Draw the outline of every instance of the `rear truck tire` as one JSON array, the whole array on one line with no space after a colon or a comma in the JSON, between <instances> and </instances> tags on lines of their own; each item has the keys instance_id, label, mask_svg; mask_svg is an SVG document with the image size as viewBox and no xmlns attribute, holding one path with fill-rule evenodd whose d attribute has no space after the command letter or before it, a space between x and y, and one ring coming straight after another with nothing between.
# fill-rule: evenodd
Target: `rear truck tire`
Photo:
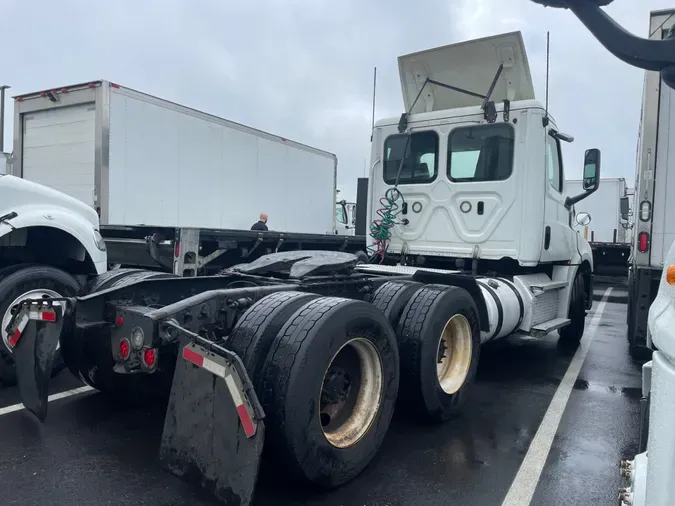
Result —
<instances>
[{"instance_id":1,"label":"rear truck tire","mask_svg":"<svg viewBox=\"0 0 675 506\"><path fill-rule=\"evenodd\" d=\"M261 385L261 372L268 353L278 333L292 315L301 307L311 301L320 297L316 294L292 291L285 291L271 294L264 297L252 305L239 319L226 343L226 347L239 355L256 389Z\"/></svg>"},{"instance_id":2,"label":"rear truck tire","mask_svg":"<svg viewBox=\"0 0 675 506\"><path fill-rule=\"evenodd\" d=\"M570 298L570 303L568 311L568 318L572 321L569 325L558 330L559 337L559 342L564 345L577 345L581 340L583 336L585 328L585 320L586 318L584 280L582 274L578 273L575 278L572 288L572 292Z\"/></svg>"},{"instance_id":3,"label":"rear truck tire","mask_svg":"<svg viewBox=\"0 0 675 506\"><path fill-rule=\"evenodd\" d=\"M383 313L367 302L335 297L321 297L305 304L290 317L273 342L263 368L263 383L259 396L266 414L267 442L272 450L268 454L276 460L279 468L287 470L291 478L326 488L337 487L351 480L364 470L379 450L392 418L399 384L399 356L394 330Z\"/></svg>"},{"instance_id":4,"label":"rear truck tire","mask_svg":"<svg viewBox=\"0 0 675 506\"><path fill-rule=\"evenodd\" d=\"M89 295L95 292L110 288L112 283L131 274L139 272L148 272L141 269L129 268L109 270L102 274L91 278L86 284L82 286L78 295L81 296Z\"/></svg>"},{"instance_id":5,"label":"rear truck tire","mask_svg":"<svg viewBox=\"0 0 675 506\"><path fill-rule=\"evenodd\" d=\"M71 372L91 387L114 399L130 404L146 404L163 398L169 394L176 358L176 350L167 347L159 349L158 368L153 374L119 374L114 371L115 362L112 353L110 335L107 331L95 335L90 333L85 337L73 334L72 338L64 343L64 357ZM84 296L115 287L121 287L141 280L176 277L172 274L138 269L118 269L113 271L109 271L89 281L77 295Z\"/></svg>"},{"instance_id":6,"label":"rear truck tire","mask_svg":"<svg viewBox=\"0 0 675 506\"><path fill-rule=\"evenodd\" d=\"M401 406L414 417L429 423L439 423L457 416L475 378L481 347L478 309L471 295L464 289L451 286L427 285L414 293L404 309L398 326L399 352L401 359L401 383L399 399Z\"/></svg>"},{"instance_id":7,"label":"rear truck tire","mask_svg":"<svg viewBox=\"0 0 675 506\"><path fill-rule=\"evenodd\" d=\"M382 311L394 328L397 328L401 316L405 307L411 298L418 290L424 286L422 283L410 281L391 281L383 284L374 292L370 303Z\"/></svg>"},{"instance_id":8,"label":"rear truck tire","mask_svg":"<svg viewBox=\"0 0 675 506\"><path fill-rule=\"evenodd\" d=\"M76 279L65 271L49 266L34 265L24 266L17 265L3 269L2 276L0 280L0 315L2 319L0 333L2 338L0 344L0 382L6 386L15 386L17 381L15 364L9 342L9 337L5 329L22 300L33 298L58 297L71 297L77 295L79 284ZM62 358L60 345L58 346L53 362L51 377L55 376L65 368L65 364Z\"/></svg>"}]
</instances>

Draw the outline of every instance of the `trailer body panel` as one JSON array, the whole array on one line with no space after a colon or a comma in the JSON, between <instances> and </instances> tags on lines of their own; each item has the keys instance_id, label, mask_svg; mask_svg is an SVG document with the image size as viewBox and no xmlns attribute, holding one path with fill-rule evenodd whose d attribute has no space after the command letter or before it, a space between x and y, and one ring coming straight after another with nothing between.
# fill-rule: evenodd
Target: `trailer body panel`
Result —
<instances>
[{"instance_id":1,"label":"trailer body panel","mask_svg":"<svg viewBox=\"0 0 675 506\"><path fill-rule=\"evenodd\" d=\"M584 234L589 241L597 243L627 243L626 229L622 224L620 210L620 199L626 195L627 191L626 181L622 178L603 178L597 191L585 199L575 204L575 213L586 212L591 215L592 220L586 229L577 226L577 230ZM565 182L566 195L571 196L583 193L582 180L569 180Z\"/></svg>"},{"instance_id":2,"label":"trailer body panel","mask_svg":"<svg viewBox=\"0 0 675 506\"><path fill-rule=\"evenodd\" d=\"M0 174L6 174L10 172L10 167L9 169L10 161L10 155L7 153L1 153L0 151Z\"/></svg>"},{"instance_id":3,"label":"trailer body panel","mask_svg":"<svg viewBox=\"0 0 675 506\"><path fill-rule=\"evenodd\" d=\"M634 264L636 268L647 267L663 269L664 257L675 237L675 222L666 218L675 212L675 202L667 197L675 191L675 175L668 173L675 171L675 160L668 155L674 134L670 125L675 119L675 102L672 89L662 83L659 72L645 71L643 91L642 111L637 148L638 154L634 200L633 205L634 212L633 251ZM675 21L667 12L653 12L650 17L650 39L663 39ZM642 233L648 236L648 248L643 252L639 246Z\"/></svg>"},{"instance_id":4,"label":"trailer body panel","mask_svg":"<svg viewBox=\"0 0 675 506\"><path fill-rule=\"evenodd\" d=\"M322 234L335 232L335 206L337 157L333 154L105 81L86 83L15 97L14 140L15 162L12 167L12 174L58 189L97 209L104 225L248 229L262 211L270 216L270 227L278 231Z\"/></svg>"},{"instance_id":5,"label":"trailer body panel","mask_svg":"<svg viewBox=\"0 0 675 506\"><path fill-rule=\"evenodd\" d=\"M658 292L658 283L664 267L664 258L675 238L675 223L670 218L675 212L675 201L669 197L675 190L675 160L669 153L675 135L671 126L675 118L675 100L672 89L663 83L659 72L645 71L643 90L642 109L638 139L635 190L633 198L633 220L631 262L629 273L629 287L627 339L633 351L638 353L651 348L647 324L648 311ZM655 11L650 14L649 39L663 39L675 23L675 18L672 11Z\"/></svg>"}]
</instances>

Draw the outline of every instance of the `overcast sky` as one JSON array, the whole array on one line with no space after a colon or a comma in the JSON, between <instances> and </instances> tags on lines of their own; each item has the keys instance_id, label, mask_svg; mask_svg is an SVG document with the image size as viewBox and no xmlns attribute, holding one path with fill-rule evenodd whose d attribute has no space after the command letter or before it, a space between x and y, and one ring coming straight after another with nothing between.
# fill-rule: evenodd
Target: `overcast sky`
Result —
<instances>
[{"instance_id":1,"label":"overcast sky","mask_svg":"<svg viewBox=\"0 0 675 506\"><path fill-rule=\"evenodd\" d=\"M1 39L4 56L0 80L12 86L11 95L101 78L336 153L339 159L338 183L345 198L355 197L356 178L362 176L369 152L373 66L378 68L376 118L398 116L403 110L396 59L399 55L506 31L522 30L538 99L544 101L546 31L551 30L551 65L550 110L561 130L574 136L575 142L565 148L567 179L580 178L584 149L598 146L603 152L603 176L634 179L637 131L640 111L643 73L613 58L569 11L542 7L527 0L339 0L251 0L242 3L219 0L117 0L113 2L62 0L37 7L39 2L20 0L0 0ZM608 10L620 24L638 35L647 36L649 10L675 7L675 0L616 0ZM12 100L8 104L5 151L11 151Z\"/></svg>"}]
</instances>

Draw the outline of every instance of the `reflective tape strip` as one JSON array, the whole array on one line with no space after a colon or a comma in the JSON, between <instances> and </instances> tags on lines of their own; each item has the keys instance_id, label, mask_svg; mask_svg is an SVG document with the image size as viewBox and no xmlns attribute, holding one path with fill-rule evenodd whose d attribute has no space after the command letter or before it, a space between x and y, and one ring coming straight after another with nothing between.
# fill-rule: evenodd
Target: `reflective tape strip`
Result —
<instances>
[{"instance_id":1,"label":"reflective tape strip","mask_svg":"<svg viewBox=\"0 0 675 506\"><path fill-rule=\"evenodd\" d=\"M30 318L28 314L24 314L21 319L14 332L10 338L9 343L12 348L15 347Z\"/></svg>"},{"instance_id":2,"label":"reflective tape strip","mask_svg":"<svg viewBox=\"0 0 675 506\"><path fill-rule=\"evenodd\" d=\"M187 346L183 348L183 358L188 361L196 365L205 369L215 375L224 379L232 399L234 403L244 431L247 437L252 437L255 433L255 426L246 408L245 404L235 381L231 374L227 374L226 367L204 356Z\"/></svg>"},{"instance_id":3,"label":"reflective tape strip","mask_svg":"<svg viewBox=\"0 0 675 506\"><path fill-rule=\"evenodd\" d=\"M200 367L203 367L204 357L191 349L186 346L183 350L183 358L192 363Z\"/></svg>"},{"instance_id":4,"label":"reflective tape strip","mask_svg":"<svg viewBox=\"0 0 675 506\"><path fill-rule=\"evenodd\" d=\"M56 313L51 311L31 311L23 315L17 327L9 340L9 344L13 349L18 342L29 320L56 322Z\"/></svg>"},{"instance_id":5,"label":"reflective tape strip","mask_svg":"<svg viewBox=\"0 0 675 506\"><path fill-rule=\"evenodd\" d=\"M225 379L228 388L236 407L242 426L247 437L251 437L256 432L252 421L245 406L235 382L231 375L228 375Z\"/></svg>"},{"instance_id":6,"label":"reflective tape strip","mask_svg":"<svg viewBox=\"0 0 675 506\"><path fill-rule=\"evenodd\" d=\"M28 313L31 320L45 321L56 322L56 313L49 311L32 311Z\"/></svg>"}]
</instances>

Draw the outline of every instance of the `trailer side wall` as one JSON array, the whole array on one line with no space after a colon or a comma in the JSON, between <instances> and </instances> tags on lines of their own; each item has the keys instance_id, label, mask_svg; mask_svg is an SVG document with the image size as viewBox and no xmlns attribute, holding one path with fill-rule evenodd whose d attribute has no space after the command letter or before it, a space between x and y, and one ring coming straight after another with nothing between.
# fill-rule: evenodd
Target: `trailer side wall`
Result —
<instances>
[{"instance_id":1,"label":"trailer side wall","mask_svg":"<svg viewBox=\"0 0 675 506\"><path fill-rule=\"evenodd\" d=\"M219 120L186 108L182 108L130 90L112 88L110 98L109 173L108 222L112 224L241 229L248 229L258 218L260 211L269 214L268 226L276 231L311 233L329 233L333 231L335 217L334 198L336 159L331 154L302 148L290 143L230 126Z\"/></svg>"},{"instance_id":2,"label":"trailer side wall","mask_svg":"<svg viewBox=\"0 0 675 506\"><path fill-rule=\"evenodd\" d=\"M675 239L675 199L672 195L675 191L675 156L669 156L669 150L671 146L675 146L675 90L662 84L660 91L659 112L654 179L656 183L654 187L654 203L651 240L651 265L663 268L665 257Z\"/></svg>"},{"instance_id":3,"label":"trailer side wall","mask_svg":"<svg viewBox=\"0 0 675 506\"><path fill-rule=\"evenodd\" d=\"M261 212L268 213L270 230L300 233L334 233L337 160L333 154L105 81L96 81L17 97L15 103L14 140L15 162L10 170L15 175L56 189L98 209L102 225L249 229Z\"/></svg>"},{"instance_id":4,"label":"trailer side wall","mask_svg":"<svg viewBox=\"0 0 675 506\"><path fill-rule=\"evenodd\" d=\"M599 187L596 192L575 205L575 212L588 212L591 216L591 222L588 226L587 237L588 241L610 243L614 242L627 243L626 230L621 224L620 215L620 198L626 195L626 184L624 179L602 179ZM569 180L564 183L567 196L577 195L583 192L582 182L578 180ZM583 227L578 227L583 234Z\"/></svg>"}]
</instances>

